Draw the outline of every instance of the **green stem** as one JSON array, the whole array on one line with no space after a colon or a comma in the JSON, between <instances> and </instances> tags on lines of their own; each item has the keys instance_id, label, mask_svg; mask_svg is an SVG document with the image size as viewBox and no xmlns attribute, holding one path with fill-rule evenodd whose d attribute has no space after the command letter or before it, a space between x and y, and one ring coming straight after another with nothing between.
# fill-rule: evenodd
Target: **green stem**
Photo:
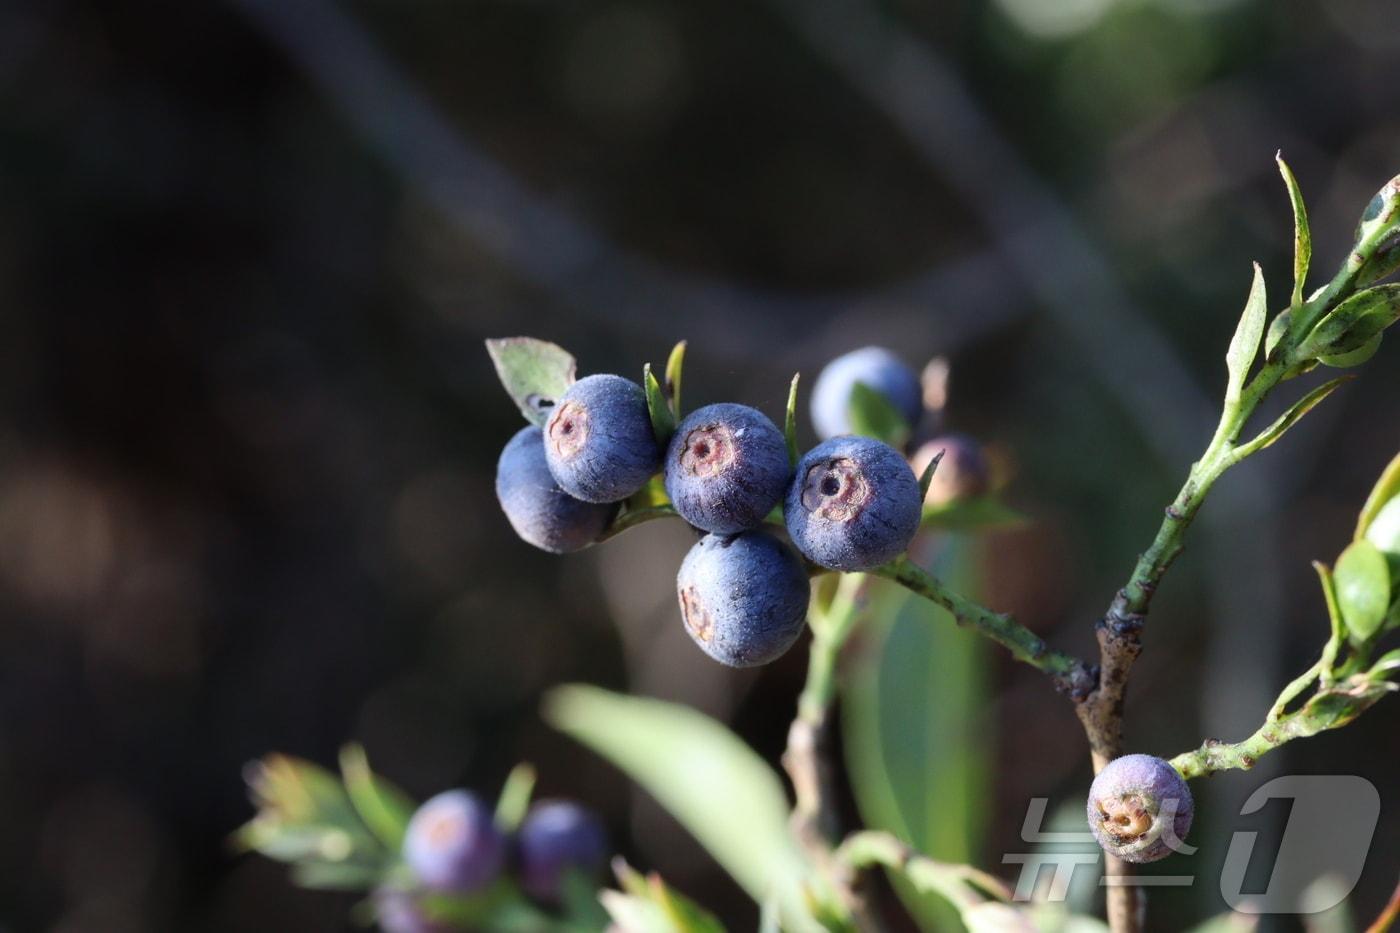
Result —
<instances>
[{"instance_id":1,"label":"green stem","mask_svg":"<svg viewBox=\"0 0 1400 933\"><path fill-rule=\"evenodd\" d=\"M841 574L831 605L824 611L812 610L809 621L813 634L809 655L808 675L798 702L798 717L814 724L823 724L835 699L836 685L836 667L840 652L858 617L858 594L866 579L864 573Z\"/></svg>"},{"instance_id":2,"label":"green stem","mask_svg":"<svg viewBox=\"0 0 1400 933\"><path fill-rule=\"evenodd\" d=\"M610 525L594 543L602 543L632 528L653 520L679 517L673 507L668 504L638 508L623 508Z\"/></svg>"},{"instance_id":3,"label":"green stem","mask_svg":"<svg viewBox=\"0 0 1400 933\"><path fill-rule=\"evenodd\" d=\"M1009 614L995 612L950 589L934 576L916 565L904 555L870 572L891 580L948 610L959 625L971 627L1009 650L1015 658L1051 675L1061 685L1073 693L1091 688L1093 676L1083 661L1067 654L1049 649L1043 639L1019 623Z\"/></svg>"},{"instance_id":4,"label":"green stem","mask_svg":"<svg viewBox=\"0 0 1400 933\"><path fill-rule=\"evenodd\" d=\"M1308 737L1346 725L1383 697L1396 690L1396 685L1384 677L1385 670L1374 670L1353 675L1328 686L1326 679L1304 705L1291 712L1286 711L1288 704L1324 670L1324 662L1320 659L1312 668L1286 686L1272 706L1265 722L1252 734L1241 742L1227 743L1208 740L1195 750L1175 756L1170 762L1185 778L1189 779L1224 770L1249 770L1264 755L1295 739Z\"/></svg>"},{"instance_id":5,"label":"green stem","mask_svg":"<svg viewBox=\"0 0 1400 933\"><path fill-rule=\"evenodd\" d=\"M1000 879L966 865L939 862L922 855L889 833L874 831L861 831L848 836L835 853L835 862L853 870L859 870L877 865L887 867L904 875L918 891L942 896L961 911L992 900L1005 902L1011 900L1011 892Z\"/></svg>"}]
</instances>

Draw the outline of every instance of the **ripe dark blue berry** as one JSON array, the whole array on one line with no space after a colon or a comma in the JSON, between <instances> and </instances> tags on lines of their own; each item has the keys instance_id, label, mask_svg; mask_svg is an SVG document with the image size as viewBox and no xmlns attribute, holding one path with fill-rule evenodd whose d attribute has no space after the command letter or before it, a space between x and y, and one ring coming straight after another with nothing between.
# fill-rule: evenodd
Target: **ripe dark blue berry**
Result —
<instances>
[{"instance_id":1,"label":"ripe dark blue berry","mask_svg":"<svg viewBox=\"0 0 1400 933\"><path fill-rule=\"evenodd\" d=\"M564 895L564 880L569 873L576 872L588 881L596 881L607 859L607 838L601 822L591 811L569 801L543 801L533 806L520 826L517 837L520 885L529 896L546 903L558 903Z\"/></svg>"},{"instance_id":2,"label":"ripe dark blue berry","mask_svg":"<svg viewBox=\"0 0 1400 933\"><path fill-rule=\"evenodd\" d=\"M784 436L768 417L751 407L723 402L703 407L688 415L678 427L667 451L664 476L667 493L680 516L693 526L709 532L731 534L758 526L781 500L791 472Z\"/></svg>"},{"instance_id":3,"label":"ripe dark blue berry","mask_svg":"<svg viewBox=\"0 0 1400 933\"><path fill-rule=\"evenodd\" d=\"M804 567L792 549L764 531L754 530L731 536L707 535L694 545L682 563L677 580L678 597L685 628L695 642L713 659L732 667L758 666L776 659L790 648L802 632L811 585Z\"/></svg>"},{"instance_id":4,"label":"ripe dark blue berry","mask_svg":"<svg viewBox=\"0 0 1400 933\"><path fill-rule=\"evenodd\" d=\"M905 551L921 523L921 497L918 482L910 466L896 450L875 439L845 435L826 441L809 451L799 462L785 501L785 521L794 544L809 560L825 568L844 571L868 570L887 562Z\"/></svg>"},{"instance_id":5,"label":"ripe dark blue berry","mask_svg":"<svg viewBox=\"0 0 1400 933\"><path fill-rule=\"evenodd\" d=\"M1133 754L1114 759L1100 771L1091 785L1087 806L1088 823L1097 841L1106 852L1126 861L1140 863L1156 861L1170 854L1186 836L1190 828L1194 810L1193 799L1184 779L1166 760L1142 754Z\"/></svg>"},{"instance_id":6,"label":"ripe dark blue berry","mask_svg":"<svg viewBox=\"0 0 1400 933\"><path fill-rule=\"evenodd\" d=\"M616 509L615 505L585 502L569 495L562 490L548 468L541 428L528 426L519 431L505 447L498 461L495 486L498 499L512 527L520 538L540 549L554 553L565 553L581 549L596 540L607 527Z\"/></svg>"},{"instance_id":7,"label":"ripe dark blue berry","mask_svg":"<svg viewBox=\"0 0 1400 933\"><path fill-rule=\"evenodd\" d=\"M502 866L505 848L504 839L494 824L491 811L473 794L462 790L453 790L438 794L423 804L411 818L406 831L403 846L404 859L419 883L427 889L444 892L464 893L482 888L494 881Z\"/></svg>"},{"instance_id":8,"label":"ripe dark blue berry","mask_svg":"<svg viewBox=\"0 0 1400 933\"><path fill-rule=\"evenodd\" d=\"M884 396L903 417L911 428L918 424L922 411L922 391L918 375L893 353L883 348L871 346L849 352L830 361L817 377L811 397L811 414L813 425L819 436L825 439L850 433L853 429L849 416L849 408L854 385L859 382Z\"/></svg>"},{"instance_id":9,"label":"ripe dark blue berry","mask_svg":"<svg viewBox=\"0 0 1400 933\"><path fill-rule=\"evenodd\" d=\"M980 496L987 492L990 481L990 469L981 445L974 439L965 435L952 433L937 437L922 444L910 460L915 475L920 475L935 456L942 452L942 457L933 475L925 501L931 505L942 505Z\"/></svg>"},{"instance_id":10,"label":"ripe dark blue berry","mask_svg":"<svg viewBox=\"0 0 1400 933\"><path fill-rule=\"evenodd\" d=\"M546 458L550 471L563 490L578 499L596 503L622 501L642 488L660 466L661 452L653 431L643 387L617 375L592 375L575 382L558 401L544 428Z\"/></svg>"}]
</instances>

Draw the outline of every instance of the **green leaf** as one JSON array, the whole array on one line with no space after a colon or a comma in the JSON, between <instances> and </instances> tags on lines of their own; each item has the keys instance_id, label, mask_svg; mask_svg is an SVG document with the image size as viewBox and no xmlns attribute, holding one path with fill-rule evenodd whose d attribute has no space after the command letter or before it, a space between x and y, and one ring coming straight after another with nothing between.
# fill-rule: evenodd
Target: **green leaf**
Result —
<instances>
[{"instance_id":1,"label":"green leaf","mask_svg":"<svg viewBox=\"0 0 1400 933\"><path fill-rule=\"evenodd\" d=\"M971 499L959 500L937 505L926 505L923 510L922 527L952 531L957 530L965 531L1012 527L1023 524L1028 520L1025 515L1007 505L994 496L989 495Z\"/></svg>"},{"instance_id":2,"label":"green leaf","mask_svg":"<svg viewBox=\"0 0 1400 933\"><path fill-rule=\"evenodd\" d=\"M921 503L927 499L929 489L937 469L942 460L946 450L941 450L932 457L919 478L920 498Z\"/></svg>"},{"instance_id":3,"label":"green leaf","mask_svg":"<svg viewBox=\"0 0 1400 933\"><path fill-rule=\"evenodd\" d=\"M652 371L650 363L644 365L643 380L648 408L653 430L658 442L664 450L676 428L677 422L674 414L667 401L665 394Z\"/></svg>"},{"instance_id":4,"label":"green leaf","mask_svg":"<svg viewBox=\"0 0 1400 933\"><path fill-rule=\"evenodd\" d=\"M1267 294L1261 268L1257 262L1253 264L1254 275L1247 302L1229 346L1226 356L1227 367L1229 376L1226 393L1226 404L1232 406L1238 404L1250 368L1256 357L1267 319Z\"/></svg>"},{"instance_id":5,"label":"green leaf","mask_svg":"<svg viewBox=\"0 0 1400 933\"><path fill-rule=\"evenodd\" d=\"M520 763L515 766L508 775L498 798L494 820L498 828L507 833L511 833L518 829L528 810L537 777L535 769L527 763Z\"/></svg>"},{"instance_id":6,"label":"green leaf","mask_svg":"<svg viewBox=\"0 0 1400 933\"><path fill-rule=\"evenodd\" d=\"M528 421L539 426L544 425L555 402L575 382L576 366L575 358L562 348L550 342L526 337L486 339L486 346L503 386Z\"/></svg>"},{"instance_id":7,"label":"green leaf","mask_svg":"<svg viewBox=\"0 0 1400 933\"><path fill-rule=\"evenodd\" d=\"M1345 353L1334 355L1320 356L1317 361L1332 368L1353 368L1361 365L1370 360L1378 351L1382 342L1383 334L1377 333L1372 339L1358 349Z\"/></svg>"},{"instance_id":8,"label":"green leaf","mask_svg":"<svg viewBox=\"0 0 1400 933\"><path fill-rule=\"evenodd\" d=\"M885 395L861 382L856 382L852 387L848 407L849 420L853 434L871 437L882 441L897 449L903 448L910 434L910 426Z\"/></svg>"},{"instance_id":9,"label":"green leaf","mask_svg":"<svg viewBox=\"0 0 1400 933\"><path fill-rule=\"evenodd\" d=\"M809 869L788 828L789 803L778 775L751 749L719 723L685 707L656 700L624 696L583 684L554 689L546 698L543 713L548 722L612 762L657 799L739 883L760 904L771 894L781 897L786 926L801 925L801 918L807 916L799 885Z\"/></svg>"},{"instance_id":10,"label":"green leaf","mask_svg":"<svg viewBox=\"0 0 1400 933\"><path fill-rule=\"evenodd\" d=\"M275 861L315 860L345 862L360 859L374 861L387 857L385 846L367 828L340 780L332 773L311 762L288 756L272 754L249 766L246 775L251 797L258 810L258 815L235 834L234 842L241 847L256 850Z\"/></svg>"},{"instance_id":11,"label":"green leaf","mask_svg":"<svg viewBox=\"0 0 1400 933\"><path fill-rule=\"evenodd\" d=\"M1350 375L1344 375L1336 378L1313 389L1291 407L1280 417L1249 442L1236 448L1234 456L1236 461L1240 460L1270 446L1278 440L1306 414L1340 386L1355 377Z\"/></svg>"},{"instance_id":12,"label":"green leaf","mask_svg":"<svg viewBox=\"0 0 1400 933\"><path fill-rule=\"evenodd\" d=\"M1369 528L1376 519L1383 508L1394 499L1400 496L1400 454L1397 454L1389 463L1372 489L1359 515L1355 538L1360 539L1366 536Z\"/></svg>"},{"instance_id":13,"label":"green leaf","mask_svg":"<svg viewBox=\"0 0 1400 933\"><path fill-rule=\"evenodd\" d=\"M1288 332L1291 319L1291 311L1286 309L1274 317L1268 327L1265 339L1265 351L1266 359L1272 358L1276 349Z\"/></svg>"},{"instance_id":14,"label":"green leaf","mask_svg":"<svg viewBox=\"0 0 1400 933\"><path fill-rule=\"evenodd\" d=\"M1355 641L1362 642L1374 635L1385 619L1390 604L1391 582L1388 562L1379 549L1368 541L1353 541L1339 557L1333 572L1339 609L1344 623Z\"/></svg>"},{"instance_id":15,"label":"green leaf","mask_svg":"<svg viewBox=\"0 0 1400 933\"><path fill-rule=\"evenodd\" d=\"M800 450L798 445L796 429L796 410L800 373L795 373L790 384L785 414L784 431L788 454L791 466L795 467L800 458Z\"/></svg>"},{"instance_id":16,"label":"green leaf","mask_svg":"<svg viewBox=\"0 0 1400 933\"><path fill-rule=\"evenodd\" d=\"M1400 648L1389 650L1384 654L1373 664L1368 673L1371 679L1383 677L1395 672L1400 672Z\"/></svg>"},{"instance_id":17,"label":"green leaf","mask_svg":"<svg viewBox=\"0 0 1400 933\"><path fill-rule=\"evenodd\" d=\"M1400 284L1378 286L1362 291L1345 300L1319 322L1297 350L1299 358L1305 359L1342 356L1362 349L1400 317Z\"/></svg>"},{"instance_id":18,"label":"green leaf","mask_svg":"<svg viewBox=\"0 0 1400 933\"><path fill-rule=\"evenodd\" d=\"M868 607L843 660L840 687L843 743L846 768L863 825L890 832L923 853L946 862L967 862L976 858L988 826L990 778L996 743L993 720L972 711L984 711L991 697L987 676L988 645L953 625L947 611L883 580L869 586ZM955 534L942 543L935 571L954 588L975 594L978 588L972 541ZM940 896L919 893L901 873L889 875L904 903L926 929L956 929L957 915Z\"/></svg>"},{"instance_id":19,"label":"green leaf","mask_svg":"<svg viewBox=\"0 0 1400 933\"><path fill-rule=\"evenodd\" d=\"M629 933L723 933L724 928L714 916L670 887L654 872L644 877L620 858L613 861L622 891L605 891L600 894L601 901L619 927Z\"/></svg>"},{"instance_id":20,"label":"green leaf","mask_svg":"<svg viewBox=\"0 0 1400 933\"><path fill-rule=\"evenodd\" d=\"M340 761L343 782L350 800L363 822L391 852L400 851L408 822L416 808L415 803L403 792L371 771L363 747L352 743L341 750Z\"/></svg>"},{"instance_id":21,"label":"green leaf","mask_svg":"<svg viewBox=\"0 0 1400 933\"><path fill-rule=\"evenodd\" d=\"M1311 237L1306 209L1296 178L1280 153L1275 155L1278 168L1287 188L1294 216L1295 235L1294 258L1294 287L1290 307L1297 308L1302 307L1304 288L1312 253Z\"/></svg>"},{"instance_id":22,"label":"green leaf","mask_svg":"<svg viewBox=\"0 0 1400 933\"><path fill-rule=\"evenodd\" d=\"M681 340L673 348L668 358L665 371L665 389L670 401L671 411L677 421L682 420L681 395L683 364L688 341Z\"/></svg>"}]
</instances>

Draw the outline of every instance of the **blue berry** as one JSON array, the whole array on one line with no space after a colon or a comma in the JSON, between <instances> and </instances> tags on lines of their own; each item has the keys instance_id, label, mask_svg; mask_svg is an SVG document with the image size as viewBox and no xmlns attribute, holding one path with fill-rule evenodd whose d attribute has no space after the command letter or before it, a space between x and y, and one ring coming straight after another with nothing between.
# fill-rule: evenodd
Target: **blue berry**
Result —
<instances>
[{"instance_id":1,"label":"blue berry","mask_svg":"<svg viewBox=\"0 0 1400 933\"><path fill-rule=\"evenodd\" d=\"M919 484L909 465L897 451L876 439L844 435L824 442L807 453L800 461L786 497L785 516L788 532L798 550L815 564L831 569L845 571L867 570L882 565L905 551L918 528L922 514Z\"/></svg>"},{"instance_id":2,"label":"blue berry","mask_svg":"<svg viewBox=\"0 0 1400 933\"><path fill-rule=\"evenodd\" d=\"M832 360L823 368L814 385L811 400L811 417L816 433L824 439L850 433L853 429L849 417L849 405L854 385L858 382L883 395L904 418L911 428L917 425L922 413L922 389L917 374L893 353L883 348L870 346L847 353Z\"/></svg>"},{"instance_id":3,"label":"blue berry","mask_svg":"<svg viewBox=\"0 0 1400 933\"><path fill-rule=\"evenodd\" d=\"M1194 804L1185 780L1166 760L1142 754L1133 754L1114 759L1100 771L1091 785L1087 806L1088 823L1097 841L1106 852L1126 861L1140 863L1156 861L1170 854L1187 835L1193 818Z\"/></svg>"},{"instance_id":4,"label":"blue berry","mask_svg":"<svg viewBox=\"0 0 1400 933\"><path fill-rule=\"evenodd\" d=\"M783 434L764 414L747 406L725 403L706 406L687 416L678 427L668 448L665 464L665 488L677 512L686 522L707 532L730 534L758 526L781 500L791 472Z\"/></svg>"},{"instance_id":5,"label":"blue berry","mask_svg":"<svg viewBox=\"0 0 1400 933\"><path fill-rule=\"evenodd\" d=\"M531 897L549 904L559 903L564 894L563 883L568 873L576 872L589 881L595 881L604 865L607 857L606 833L600 821L591 811L569 801L542 801L532 807L519 829L517 839L521 888Z\"/></svg>"},{"instance_id":6,"label":"blue berry","mask_svg":"<svg viewBox=\"0 0 1400 933\"><path fill-rule=\"evenodd\" d=\"M565 553L581 549L596 540L607 527L615 511L614 505L585 502L569 495L561 489L548 469L541 428L528 426L519 430L505 447L498 461L495 486L497 497L512 527L520 538L540 549L554 553Z\"/></svg>"},{"instance_id":7,"label":"blue berry","mask_svg":"<svg viewBox=\"0 0 1400 933\"><path fill-rule=\"evenodd\" d=\"M584 501L597 503L622 501L642 488L661 465L661 452L654 433L643 387L617 375L593 375L577 381L560 397L544 428L546 456L550 472L565 492Z\"/></svg>"},{"instance_id":8,"label":"blue berry","mask_svg":"<svg viewBox=\"0 0 1400 933\"><path fill-rule=\"evenodd\" d=\"M677 580L678 597L685 628L697 645L715 660L732 667L757 666L775 660L790 648L802 632L811 587L804 566L792 549L764 531L754 530L731 536L707 535L694 545L682 563Z\"/></svg>"},{"instance_id":9,"label":"blue berry","mask_svg":"<svg viewBox=\"0 0 1400 933\"><path fill-rule=\"evenodd\" d=\"M916 475L920 475L935 456L942 452L943 456L932 478L925 501L931 505L943 505L980 496L987 492L990 481L990 468L982 448L978 441L966 435L951 433L937 437L922 444L909 461Z\"/></svg>"},{"instance_id":10,"label":"blue berry","mask_svg":"<svg viewBox=\"0 0 1400 933\"><path fill-rule=\"evenodd\" d=\"M434 891L464 893L485 887L495 880L502 866L505 847L503 837L495 826L490 810L473 794L462 790L452 790L437 795L423 804L410 819L403 843L404 859L421 886Z\"/></svg>"},{"instance_id":11,"label":"blue berry","mask_svg":"<svg viewBox=\"0 0 1400 933\"><path fill-rule=\"evenodd\" d=\"M375 892L373 899L378 926L385 933L451 933L452 927L429 918L417 895L411 892L391 887L384 887Z\"/></svg>"}]
</instances>

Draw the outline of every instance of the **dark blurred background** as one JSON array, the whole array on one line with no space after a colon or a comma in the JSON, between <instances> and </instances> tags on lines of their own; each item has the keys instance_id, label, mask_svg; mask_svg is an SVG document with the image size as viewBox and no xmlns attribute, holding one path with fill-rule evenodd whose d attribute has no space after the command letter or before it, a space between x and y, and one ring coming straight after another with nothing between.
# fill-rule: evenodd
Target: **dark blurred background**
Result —
<instances>
[{"instance_id":1,"label":"dark blurred background","mask_svg":"<svg viewBox=\"0 0 1400 933\"><path fill-rule=\"evenodd\" d=\"M12 0L0 5L0 622L0 926L13 931L341 930L350 899L292 889L279 865L231 854L226 836L250 815L239 770L272 749L331 763L342 741L364 741L375 766L419 796L456 784L493 794L513 762L535 762L546 794L580 797L604 812L621 850L712 906L737 929L753 928L755 911L683 832L612 770L538 720L541 692L572 679L683 701L722 718L775 761L805 668L802 648L758 675L723 671L692 648L679 625L671 582L687 533L653 524L572 559L550 558L515 540L492 498L494 459L519 422L482 349L483 337L528 333L565 344L587 371L635 373L688 337L687 404L736 399L779 414L789 377L858 344L886 343L917 364L938 352L954 360L950 423L991 443L1015 466L1007 497L1037 523L984 539L986 598L1076 652L1215 424L1225 348L1258 258L1278 306L1289 287L1291 216L1272 158L1282 148L1308 196L1317 247L1315 285L1335 270L1363 204L1400 166L1400 18L1389 0L899 0L376 2L111 3ZM1325 612L1307 561L1335 558L1372 480L1400 446L1400 346L1390 346L1284 442L1224 480L1157 605L1128 709L1131 747L1164 755L1253 730L1278 687L1310 663L1325 636ZM1080 801L1089 769L1073 714L1033 672L995 661L999 812L983 863L1013 849L1026 795ZM1385 702L1349 729L1291 745L1254 772L1204 783L1204 816L1226 832L1239 800L1272 772L1362 773L1381 789L1384 811L1354 909L1374 917L1400 867L1400 702ZM1161 930L1222 908L1213 883L1154 895Z\"/></svg>"}]
</instances>

